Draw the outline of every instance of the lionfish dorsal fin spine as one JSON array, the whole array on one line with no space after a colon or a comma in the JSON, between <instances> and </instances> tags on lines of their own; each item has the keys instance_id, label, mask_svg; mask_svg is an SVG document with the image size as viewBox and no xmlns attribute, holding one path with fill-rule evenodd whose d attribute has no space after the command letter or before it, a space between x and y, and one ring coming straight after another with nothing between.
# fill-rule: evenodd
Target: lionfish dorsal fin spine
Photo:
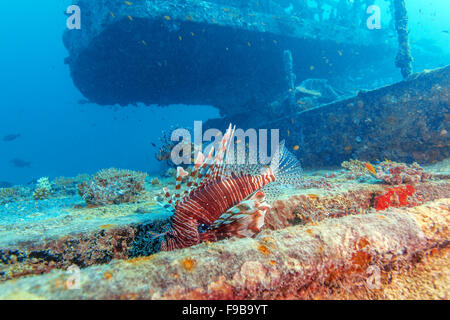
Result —
<instances>
[{"instance_id":1,"label":"lionfish dorsal fin spine","mask_svg":"<svg viewBox=\"0 0 450 320\"><path fill-rule=\"evenodd\" d=\"M230 124L221 141L220 146L214 158L213 163L210 168L211 174L210 182L218 179L222 179L227 177L224 171L226 167L225 164L225 159L227 152L232 144L232 140L235 132L235 128Z\"/></svg>"},{"instance_id":2,"label":"lionfish dorsal fin spine","mask_svg":"<svg viewBox=\"0 0 450 320\"><path fill-rule=\"evenodd\" d=\"M195 172L192 176L193 179L191 189L197 187L204 176L204 173L207 167L207 163L211 160L213 151L215 151L213 147L206 158L205 157L200 151L195 164Z\"/></svg>"}]
</instances>

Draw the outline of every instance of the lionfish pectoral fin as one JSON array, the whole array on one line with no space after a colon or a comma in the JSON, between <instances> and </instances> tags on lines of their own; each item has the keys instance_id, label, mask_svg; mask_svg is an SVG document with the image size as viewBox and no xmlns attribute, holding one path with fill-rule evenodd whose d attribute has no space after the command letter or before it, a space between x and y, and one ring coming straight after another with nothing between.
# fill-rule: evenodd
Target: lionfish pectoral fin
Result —
<instances>
[{"instance_id":1,"label":"lionfish pectoral fin","mask_svg":"<svg viewBox=\"0 0 450 320\"><path fill-rule=\"evenodd\" d=\"M254 237L260 232L264 222L265 215L270 208L270 205L264 201L264 193L260 192L256 192L250 199L242 201L242 202L231 208L217 219L214 224L209 227L208 233L213 233L217 239L221 239L234 236L239 237Z\"/></svg>"}]
</instances>

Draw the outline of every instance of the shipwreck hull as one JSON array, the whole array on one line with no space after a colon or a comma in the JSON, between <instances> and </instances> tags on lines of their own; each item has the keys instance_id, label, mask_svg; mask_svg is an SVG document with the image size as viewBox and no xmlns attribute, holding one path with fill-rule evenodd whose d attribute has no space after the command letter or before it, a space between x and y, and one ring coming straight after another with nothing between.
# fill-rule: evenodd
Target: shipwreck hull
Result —
<instances>
[{"instance_id":1,"label":"shipwreck hull","mask_svg":"<svg viewBox=\"0 0 450 320\"><path fill-rule=\"evenodd\" d=\"M349 66L348 61L352 61L352 67L368 66L374 56L394 56L394 43L390 29L369 30L361 25L362 17L352 18L353 12L366 12L361 8L346 7L337 10L334 16L323 18L321 10L305 7L303 1L249 1L158 1L136 0L130 6L120 0L108 1L93 1L81 0L74 2L80 6L82 14L82 30L67 30L64 35L64 43L70 54L66 61L70 68L74 83L87 99L102 105L118 104L125 105L138 103L153 104L208 104L219 108L223 115L234 115L250 109L261 109L287 89L283 58L283 50L291 50L295 64L293 69L298 81L308 78L342 74ZM288 7L291 2L296 6L288 15L283 7ZM350 19L344 20L340 17L348 15ZM323 63L325 56L329 64ZM345 60L341 55L345 51Z\"/></svg>"},{"instance_id":2,"label":"shipwreck hull","mask_svg":"<svg viewBox=\"0 0 450 320\"><path fill-rule=\"evenodd\" d=\"M360 92L355 97L302 112L287 114L281 110L277 119L268 119L250 114L209 121L206 126L220 128L231 122L237 123L244 128L257 128L280 129L280 137L286 140L290 148L299 145L299 150L295 151L305 167L318 167L339 166L341 162L352 158L374 162L386 159L403 162L431 163L450 157L450 142L449 135L450 115L449 111L450 93L450 65L443 68L414 75L410 79L372 91Z\"/></svg>"}]
</instances>

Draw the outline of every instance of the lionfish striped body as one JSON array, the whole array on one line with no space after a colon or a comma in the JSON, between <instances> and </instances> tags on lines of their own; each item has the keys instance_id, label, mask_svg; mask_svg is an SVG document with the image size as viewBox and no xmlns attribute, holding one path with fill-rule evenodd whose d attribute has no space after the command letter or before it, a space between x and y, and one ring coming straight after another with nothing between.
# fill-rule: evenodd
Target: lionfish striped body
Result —
<instances>
[{"instance_id":1,"label":"lionfish striped body","mask_svg":"<svg viewBox=\"0 0 450 320\"><path fill-rule=\"evenodd\" d=\"M224 163L225 155L235 132L230 125L221 142L221 146L214 158L212 157L213 149L206 158L201 152L194 164L194 169L190 175L180 167L177 170L177 178L176 191L180 192L183 178L187 179L187 189L182 197L180 193L171 196L166 187L164 188L164 197L156 198L165 208L172 208L174 213L170 230L164 234L164 239L161 244L161 250L166 251L183 248L198 244L204 241L215 241L233 236L242 237L252 237L259 233L264 223L264 218L271 206L265 201L265 194L260 190L277 179L273 167L264 168L263 172L256 174L249 171L232 168ZM299 165L296 169L298 174Z\"/></svg>"}]
</instances>

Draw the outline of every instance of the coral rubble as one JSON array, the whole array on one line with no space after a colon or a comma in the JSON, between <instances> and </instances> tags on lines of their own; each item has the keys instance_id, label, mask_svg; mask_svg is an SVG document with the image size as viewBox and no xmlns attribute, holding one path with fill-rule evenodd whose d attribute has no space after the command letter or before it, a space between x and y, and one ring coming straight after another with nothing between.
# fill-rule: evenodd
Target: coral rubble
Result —
<instances>
[{"instance_id":1,"label":"coral rubble","mask_svg":"<svg viewBox=\"0 0 450 320\"><path fill-rule=\"evenodd\" d=\"M102 170L96 174L94 176L89 182L80 183L78 186L80 196L90 205L98 205L117 204L134 201L140 192L144 190L144 185L147 174L141 172L137 172L129 170L111 168L106 170Z\"/></svg>"},{"instance_id":2,"label":"coral rubble","mask_svg":"<svg viewBox=\"0 0 450 320\"><path fill-rule=\"evenodd\" d=\"M416 184L430 179L432 175L426 172L419 164L415 162L411 165L408 165L404 163L398 163L391 161L384 161L377 166L376 178L381 180L385 183L393 185L404 184Z\"/></svg>"}]
</instances>

